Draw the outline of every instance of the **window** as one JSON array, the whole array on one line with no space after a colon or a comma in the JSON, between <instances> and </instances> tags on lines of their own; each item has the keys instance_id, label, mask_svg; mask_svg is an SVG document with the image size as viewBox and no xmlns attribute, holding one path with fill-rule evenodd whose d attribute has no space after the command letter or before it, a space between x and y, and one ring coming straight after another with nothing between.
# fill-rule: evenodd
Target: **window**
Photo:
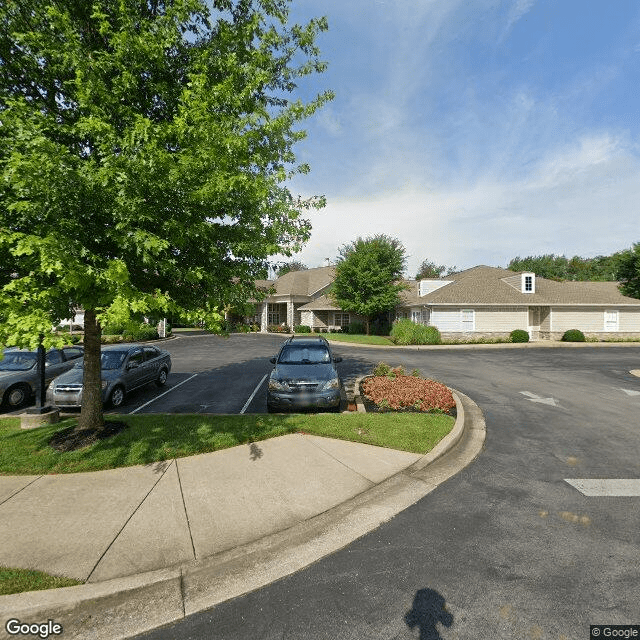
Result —
<instances>
[{"instance_id":1,"label":"window","mask_svg":"<svg viewBox=\"0 0 640 640\"><path fill-rule=\"evenodd\" d=\"M79 348L75 347L70 347L68 348L63 348L63 352L67 361L78 358L83 356L83 350Z\"/></svg>"},{"instance_id":2,"label":"window","mask_svg":"<svg viewBox=\"0 0 640 640\"><path fill-rule=\"evenodd\" d=\"M604 315L604 330L610 332L615 332L619 330L619 325L618 310L605 310Z\"/></svg>"},{"instance_id":3,"label":"window","mask_svg":"<svg viewBox=\"0 0 640 640\"><path fill-rule=\"evenodd\" d=\"M57 351L51 351L46 354L45 360L47 364L60 364L63 360L62 355Z\"/></svg>"},{"instance_id":4,"label":"window","mask_svg":"<svg viewBox=\"0 0 640 640\"><path fill-rule=\"evenodd\" d=\"M475 329L474 314L474 310L464 309L461 312L461 325L462 331L467 332L476 330Z\"/></svg>"},{"instance_id":5,"label":"window","mask_svg":"<svg viewBox=\"0 0 640 640\"><path fill-rule=\"evenodd\" d=\"M531 276L525 276L525 292L531 292L533 289L533 280Z\"/></svg>"},{"instance_id":6,"label":"window","mask_svg":"<svg viewBox=\"0 0 640 640\"><path fill-rule=\"evenodd\" d=\"M334 325L342 327L349 325L350 321L350 313L334 313Z\"/></svg>"},{"instance_id":7,"label":"window","mask_svg":"<svg viewBox=\"0 0 640 640\"><path fill-rule=\"evenodd\" d=\"M280 309L279 305L275 304L269 304L268 306L267 321L268 325L275 325L280 324L280 313L279 309Z\"/></svg>"},{"instance_id":8,"label":"window","mask_svg":"<svg viewBox=\"0 0 640 640\"><path fill-rule=\"evenodd\" d=\"M137 365L141 365L143 361L143 351L140 349L135 351L130 355L129 359L128 364L135 363L139 364Z\"/></svg>"},{"instance_id":9,"label":"window","mask_svg":"<svg viewBox=\"0 0 640 640\"><path fill-rule=\"evenodd\" d=\"M149 346L145 347L144 346L145 361L148 361L159 356L159 351L156 347Z\"/></svg>"}]
</instances>

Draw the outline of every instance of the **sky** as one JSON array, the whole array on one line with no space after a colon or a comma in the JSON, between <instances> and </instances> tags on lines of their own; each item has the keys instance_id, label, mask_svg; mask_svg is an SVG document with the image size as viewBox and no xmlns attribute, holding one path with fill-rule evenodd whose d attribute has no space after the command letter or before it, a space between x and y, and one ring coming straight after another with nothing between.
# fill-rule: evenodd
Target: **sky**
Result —
<instances>
[{"instance_id":1,"label":"sky","mask_svg":"<svg viewBox=\"0 0 640 640\"><path fill-rule=\"evenodd\" d=\"M301 81L296 95L305 101L330 88L337 97L303 124L309 136L295 147L297 161L311 164L311 174L296 177L288 186L295 196L326 195L327 207L310 213L312 236L302 252L292 257L313 268L337 260L340 247L359 238L383 233L399 239L407 251L407 275L413 278L424 259L461 270L482 264L503 267L514 257L547 254L589 257L612 254L640 240L640 4L635 0L579 0L292 0L291 22L303 22L314 16L327 15L330 30L317 38L328 71Z\"/></svg>"}]
</instances>

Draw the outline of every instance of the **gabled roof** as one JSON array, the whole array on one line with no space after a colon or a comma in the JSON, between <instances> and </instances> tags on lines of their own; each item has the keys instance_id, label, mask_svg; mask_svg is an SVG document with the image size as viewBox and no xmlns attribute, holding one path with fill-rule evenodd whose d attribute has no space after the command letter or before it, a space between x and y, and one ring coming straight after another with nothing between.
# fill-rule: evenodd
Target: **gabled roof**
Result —
<instances>
[{"instance_id":1,"label":"gabled roof","mask_svg":"<svg viewBox=\"0 0 640 640\"><path fill-rule=\"evenodd\" d=\"M311 310L315 311L326 310L341 311L341 308L336 305L327 295L323 295L318 298L298 308L300 311L304 311Z\"/></svg>"},{"instance_id":2,"label":"gabled roof","mask_svg":"<svg viewBox=\"0 0 640 640\"><path fill-rule=\"evenodd\" d=\"M287 273L275 280L273 284L276 296L288 295L295 296L312 296L332 283L335 277L335 267L329 266L310 269L299 271L292 271Z\"/></svg>"},{"instance_id":3,"label":"gabled roof","mask_svg":"<svg viewBox=\"0 0 640 640\"><path fill-rule=\"evenodd\" d=\"M449 275L442 279L452 282L424 296L419 297L419 282L410 282L411 290L403 293L403 303L408 306L429 304L496 305L640 305L640 300L621 295L616 282L579 282L569 281L559 282L535 276L535 293L524 293L504 280L522 273L499 268L484 266L479 266L461 272Z\"/></svg>"}]
</instances>

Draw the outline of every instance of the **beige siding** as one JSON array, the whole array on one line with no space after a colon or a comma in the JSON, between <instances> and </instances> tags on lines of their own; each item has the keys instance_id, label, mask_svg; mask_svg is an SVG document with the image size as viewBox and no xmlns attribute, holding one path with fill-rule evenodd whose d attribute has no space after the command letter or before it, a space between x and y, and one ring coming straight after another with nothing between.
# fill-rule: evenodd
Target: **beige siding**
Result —
<instances>
[{"instance_id":1,"label":"beige siding","mask_svg":"<svg viewBox=\"0 0 640 640\"><path fill-rule=\"evenodd\" d=\"M476 308L475 317L475 331L510 332L515 329L527 330L528 314L528 307L519 308L499 307L485 308Z\"/></svg>"},{"instance_id":2,"label":"beige siding","mask_svg":"<svg viewBox=\"0 0 640 640\"><path fill-rule=\"evenodd\" d=\"M604 308L598 308L597 309L586 307L568 307L559 309L555 307L552 311L552 330L555 332L563 332L569 329L578 329L582 331L595 332L604 330Z\"/></svg>"},{"instance_id":3,"label":"beige siding","mask_svg":"<svg viewBox=\"0 0 640 640\"><path fill-rule=\"evenodd\" d=\"M640 332L640 308L628 309L619 309L619 331L634 332Z\"/></svg>"}]
</instances>

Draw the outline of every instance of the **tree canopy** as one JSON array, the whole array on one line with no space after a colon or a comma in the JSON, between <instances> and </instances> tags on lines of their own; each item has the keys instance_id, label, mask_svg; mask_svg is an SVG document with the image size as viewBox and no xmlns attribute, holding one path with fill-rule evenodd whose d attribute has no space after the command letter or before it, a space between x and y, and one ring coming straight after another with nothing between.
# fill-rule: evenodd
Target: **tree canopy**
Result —
<instances>
[{"instance_id":1,"label":"tree canopy","mask_svg":"<svg viewBox=\"0 0 640 640\"><path fill-rule=\"evenodd\" d=\"M570 259L565 256L550 254L535 256L529 256L524 258L516 257L510 261L507 268L514 271L531 271L542 277L557 280L586 281L615 281L620 251L610 256L599 256L592 258L583 258L576 255Z\"/></svg>"},{"instance_id":2,"label":"tree canopy","mask_svg":"<svg viewBox=\"0 0 640 640\"><path fill-rule=\"evenodd\" d=\"M445 265L438 265L434 262L427 259L424 259L421 264L415 278L416 280L427 279L433 279L442 277L444 275L449 275L457 270L457 266L449 267Z\"/></svg>"},{"instance_id":3,"label":"tree canopy","mask_svg":"<svg viewBox=\"0 0 640 640\"><path fill-rule=\"evenodd\" d=\"M630 249L624 251L619 254L618 267L616 275L620 283L620 290L624 295L640 299L640 243L634 243Z\"/></svg>"},{"instance_id":4,"label":"tree canopy","mask_svg":"<svg viewBox=\"0 0 640 640\"><path fill-rule=\"evenodd\" d=\"M400 302L399 292L408 287L401 281L405 268L406 261L405 248L398 239L381 234L365 238L358 238L353 242L340 247L336 268L336 276L331 290L331 294L336 304L344 310L364 316L366 333L370 333L370 321L376 314L394 309Z\"/></svg>"},{"instance_id":5,"label":"tree canopy","mask_svg":"<svg viewBox=\"0 0 640 640\"><path fill-rule=\"evenodd\" d=\"M289 98L300 78L325 70L314 40L328 25L323 17L302 25L288 25L289 0L19 0L0 5L0 344L36 345L41 334L46 345L56 341L49 330L79 306L85 310L85 390L80 425L101 424L99 348L100 324L131 313L165 313L201 319L213 330L222 327L223 307L241 303L255 293L254 280L265 277L269 256L294 254L309 237L310 225L303 212L324 205L324 198L295 198L285 184L292 176L310 169L296 163L293 146L306 135L296 125L333 96L327 91L306 104Z\"/></svg>"}]
</instances>

